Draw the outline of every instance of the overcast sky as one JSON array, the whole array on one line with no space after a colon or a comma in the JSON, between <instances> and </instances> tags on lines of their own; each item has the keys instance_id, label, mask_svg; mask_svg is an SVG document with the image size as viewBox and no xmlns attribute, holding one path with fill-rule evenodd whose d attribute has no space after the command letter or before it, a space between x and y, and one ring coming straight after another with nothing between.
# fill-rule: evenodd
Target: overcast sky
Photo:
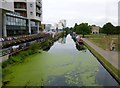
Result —
<instances>
[{"instance_id":1,"label":"overcast sky","mask_svg":"<svg viewBox=\"0 0 120 88\"><path fill-rule=\"evenodd\" d=\"M43 6L43 23L48 23L52 24L56 23L60 20L62 19L66 19L67 21L67 26L72 27L70 26L74 26L75 22L76 23L80 24L78 23L86 22L90 24L90 25L95 24L101 26L103 26L106 22L110 22L114 24L114 25L118 25L118 1L120 0L42 0Z\"/></svg>"}]
</instances>

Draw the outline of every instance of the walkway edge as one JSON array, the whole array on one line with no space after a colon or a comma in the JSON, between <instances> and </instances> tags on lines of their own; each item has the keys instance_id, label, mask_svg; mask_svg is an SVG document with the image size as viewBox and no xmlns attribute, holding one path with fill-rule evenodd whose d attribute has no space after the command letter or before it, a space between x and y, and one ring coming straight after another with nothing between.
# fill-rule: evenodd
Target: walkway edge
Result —
<instances>
[{"instance_id":1,"label":"walkway edge","mask_svg":"<svg viewBox=\"0 0 120 88\"><path fill-rule=\"evenodd\" d=\"M110 63L100 54L94 49L90 46L89 47L89 43L88 45L83 39L85 45L90 51L97 59L105 68L118 82L120 85L120 71L117 70L119 69L117 69Z\"/></svg>"}]
</instances>

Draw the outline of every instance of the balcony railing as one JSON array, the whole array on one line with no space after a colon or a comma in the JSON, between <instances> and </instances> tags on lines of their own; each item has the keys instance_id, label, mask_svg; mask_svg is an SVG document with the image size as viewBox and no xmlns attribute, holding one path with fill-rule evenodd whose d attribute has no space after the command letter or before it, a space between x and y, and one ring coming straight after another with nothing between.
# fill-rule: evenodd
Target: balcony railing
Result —
<instances>
[{"instance_id":1,"label":"balcony railing","mask_svg":"<svg viewBox=\"0 0 120 88\"><path fill-rule=\"evenodd\" d=\"M15 10L23 11L27 11L27 9L25 8L15 8Z\"/></svg>"},{"instance_id":2,"label":"balcony railing","mask_svg":"<svg viewBox=\"0 0 120 88\"><path fill-rule=\"evenodd\" d=\"M42 3L37 1L36 4L37 6L42 7Z\"/></svg>"},{"instance_id":3,"label":"balcony railing","mask_svg":"<svg viewBox=\"0 0 120 88\"><path fill-rule=\"evenodd\" d=\"M14 2L25 2L26 4L27 0L14 0Z\"/></svg>"},{"instance_id":4,"label":"balcony railing","mask_svg":"<svg viewBox=\"0 0 120 88\"><path fill-rule=\"evenodd\" d=\"M40 9L36 9L36 12L40 14L42 14L42 10Z\"/></svg>"}]
</instances>

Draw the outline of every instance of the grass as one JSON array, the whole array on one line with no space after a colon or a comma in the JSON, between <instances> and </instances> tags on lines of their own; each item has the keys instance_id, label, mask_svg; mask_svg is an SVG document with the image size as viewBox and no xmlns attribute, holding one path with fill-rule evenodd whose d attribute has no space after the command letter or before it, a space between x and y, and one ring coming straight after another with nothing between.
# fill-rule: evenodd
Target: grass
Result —
<instances>
[{"instance_id":1,"label":"grass","mask_svg":"<svg viewBox=\"0 0 120 88\"><path fill-rule=\"evenodd\" d=\"M120 46L119 48L120 44L119 37L118 35L105 35L101 34L99 35L87 35L89 41L93 42L95 44L105 50L110 50L111 43L112 39L115 43L116 45L115 51L120 52Z\"/></svg>"},{"instance_id":2,"label":"grass","mask_svg":"<svg viewBox=\"0 0 120 88\"><path fill-rule=\"evenodd\" d=\"M117 69L110 63L103 57L91 47L86 43L85 44L88 48L98 59L106 68L108 70L113 74L116 79L120 82L120 71Z\"/></svg>"}]
</instances>

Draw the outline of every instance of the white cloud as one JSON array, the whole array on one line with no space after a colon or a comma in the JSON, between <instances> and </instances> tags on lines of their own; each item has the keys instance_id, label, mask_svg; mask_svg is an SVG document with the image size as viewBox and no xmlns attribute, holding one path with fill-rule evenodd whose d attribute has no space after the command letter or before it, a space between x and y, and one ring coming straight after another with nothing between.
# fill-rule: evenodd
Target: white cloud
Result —
<instances>
[{"instance_id":1,"label":"white cloud","mask_svg":"<svg viewBox=\"0 0 120 88\"><path fill-rule=\"evenodd\" d=\"M57 22L61 19L66 19L67 21L68 26L73 26L75 22L76 23L87 22L90 24L102 25L107 22L110 21L114 24L117 25L117 21L118 17L117 16L118 13L117 6L118 8L117 4L119 0L43 0L43 22L46 23L53 23Z\"/></svg>"}]
</instances>

